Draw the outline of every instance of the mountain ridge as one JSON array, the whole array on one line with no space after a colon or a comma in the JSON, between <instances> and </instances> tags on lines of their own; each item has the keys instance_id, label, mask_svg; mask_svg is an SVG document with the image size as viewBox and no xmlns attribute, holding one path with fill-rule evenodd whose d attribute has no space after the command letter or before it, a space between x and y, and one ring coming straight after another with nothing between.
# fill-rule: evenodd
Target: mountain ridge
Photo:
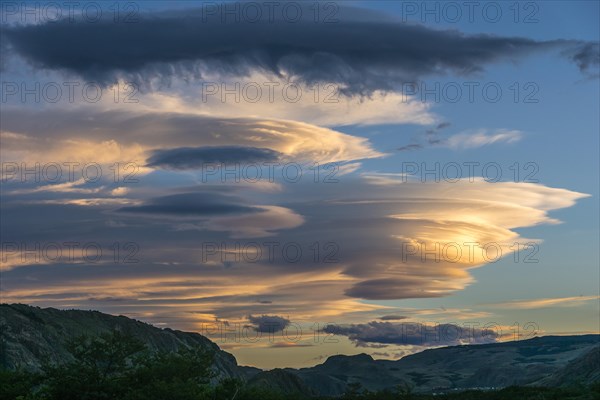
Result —
<instances>
[{"instance_id":1,"label":"mountain ridge","mask_svg":"<svg viewBox=\"0 0 600 400\"><path fill-rule=\"evenodd\" d=\"M344 393L352 383L370 390L381 390L398 386L412 387L416 392L463 390L473 388L498 388L515 385L528 386L560 386L577 383L590 384L600 381L600 335L545 336L519 341L453 346L429 349L394 360L375 360L368 354L330 356L322 364L300 369L287 368L264 371L254 367L238 365L234 356L220 349L218 345L198 333L162 328L123 316L115 316L95 311L42 308L20 304L0 304L0 366L13 370L21 368L38 370L46 359L56 363L69 362L72 358L65 346L67 340L81 334L95 335L116 329L142 340L150 350L174 351L181 347L201 347L214 352L216 379L232 378L254 385L284 392L336 396Z\"/></svg>"}]
</instances>

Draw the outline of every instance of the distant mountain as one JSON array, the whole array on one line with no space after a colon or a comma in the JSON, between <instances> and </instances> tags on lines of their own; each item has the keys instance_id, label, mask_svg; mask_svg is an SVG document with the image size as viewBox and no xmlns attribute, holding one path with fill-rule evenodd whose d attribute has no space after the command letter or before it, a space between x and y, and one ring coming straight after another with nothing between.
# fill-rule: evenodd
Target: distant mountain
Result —
<instances>
[{"instance_id":1,"label":"distant mountain","mask_svg":"<svg viewBox=\"0 0 600 400\"><path fill-rule=\"evenodd\" d=\"M324 363L314 367L294 370L314 392L330 395L341 394L348 383L357 382L370 390L377 390L401 385L412 387L417 392L445 391L458 389L479 388L500 388L515 385L536 385L561 386L570 382L580 381L587 384L597 382L600 371L598 352L600 345L600 335L583 335L579 336L553 336L539 337L527 340L479 345L468 345L431 349L405 357L397 361L375 360L365 354L353 356L332 356Z\"/></svg>"},{"instance_id":2,"label":"distant mountain","mask_svg":"<svg viewBox=\"0 0 600 400\"><path fill-rule=\"evenodd\" d=\"M292 371L288 371L283 369L275 369L267 371L262 371L250 378L247 384L250 386L260 387L275 392L291 395L315 395L316 393L309 387L305 383L299 376Z\"/></svg>"},{"instance_id":3,"label":"distant mountain","mask_svg":"<svg viewBox=\"0 0 600 400\"><path fill-rule=\"evenodd\" d=\"M589 385L600 381L600 347L596 346L576 359L570 362L563 368L551 375L536 382L534 385L555 387L560 386L581 385Z\"/></svg>"},{"instance_id":4,"label":"distant mountain","mask_svg":"<svg viewBox=\"0 0 600 400\"><path fill-rule=\"evenodd\" d=\"M368 355L345 356L341 355L329 357L324 363L310 368L263 371L256 368L238 366L235 358L205 337L198 334L158 328L126 317L109 315L94 311L44 309L20 304L1 304L0 309L0 366L10 369L27 368L35 371L46 360L58 363L71 361L72 357L65 345L68 340L82 334L95 335L116 329L142 340L149 349L170 351L183 347L199 346L216 352L214 368L220 378L234 378L244 381L249 385L262 387L288 394L325 395L340 395L346 391L348 384L360 383L362 387L371 390L390 388L400 385L412 387L416 392L428 392L458 390L472 388L499 388L513 385L530 386L560 386L600 382L600 335L562 336L548 336L519 341L479 345L466 345L426 350L395 361L385 360L374 360Z\"/></svg>"}]
</instances>

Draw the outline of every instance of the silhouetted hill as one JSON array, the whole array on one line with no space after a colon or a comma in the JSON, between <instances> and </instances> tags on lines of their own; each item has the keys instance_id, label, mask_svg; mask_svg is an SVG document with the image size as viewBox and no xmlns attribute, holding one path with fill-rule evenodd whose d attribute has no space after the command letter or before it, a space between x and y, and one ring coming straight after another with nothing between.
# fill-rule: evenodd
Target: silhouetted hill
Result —
<instances>
[{"instance_id":1,"label":"silhouetted hill","mask_svg":"<svg viewBox=\"0 0 600 400\"><path fill-rule=\"evenodd\" d=\"M135 337L144 342L149 349L173 351L181 347L189 348L198 346L215 352L215 369L220 377L245 378L253 369L239 367L234 356L222 350L214 343L200 334L167 329L161 329L145 323L122 316L114 316L94 311L72 310L59 310L52 308L41 308L18 304L0 304L0 339L1 343L0 365L9 369L23 368L37 371L44 361L60 364L70 361L72 357L65 345L68 341L82 335L98 335L102 333L117 330Z\"/></svg>"},{"instance_id":2,"label":"silhouetted hill","mask_svg":"<svg viewBox=\"0 0 600 400\"><path fill-rule=\"evenodd\" d=\"M540 386L548 386L552 387L559 386L583 385L588 386L596 383L600 383L600 347L597 346L569 363L563 368L551 375L534 383Z\"/></svg>"},{"instance_id":3,"label":"silhouetted hill","mask_svg":"<svg viewBox=\"0 0 600 400\"><path fill-rule=\"evenodd\" d=\"M348 383L357 382L370 390L379 390L399 385L412 387L419 392L443 391L473 388L499 388L517 385L534 385L549 376L556 376L555 379L542 384L557 386L563 385L563 380L574 381L571 377L580 375L584 377L583 381L591 383L600 370L597 357L600 344L600 335L583 335L579 336L556 336L538 337L528 340L478 345L468 345L431 349L405 357L397 361L375 360L365 354L353 356L333 356L323 363L314 367L301 369L296 372L317 393L332 395L340 394ZM583 375L583 371L591 370Z\"/></svg>"},{"instance_id":4,"label":"silhouetted hill","mask_svg":"<svg viewBox=\"0 0 600 400\"><path fill-rule=\"evenodd\" d=\"M122 316L113 316L94 311L45 309L19 304L1 304L0 309L0 364L9 370L21 369L38 370L44 361L61 364L73 359L66 346L67 341L83 334L96 335L114 330L118 330L142 340L150 350L174 351L179 348L201 347L215 352L214 368L220 378L235 378L250 385L289 394L322 395L338 396L344 393L350 384L359 383L363 388L375 391L400 385L413 388L416 392L433 392L482 388L499 388L516 385L525 386L560 386L598 382L600 375L600 335L560 336L539 337L527 340L479 345L468 345L431 349L396 360L375 360L367 354L349 356L339 355L330 357L323 363L310 368L261 371L256 368L238 366L235 358L202 335L168 329L162 329Z\"/></svg>"},{"instance_id":5,"label":"silhouetted hill","mask_svg":"<svg viewBox=\"0 0 600 400\"><path fill-rule=\"evenodd\" d=\"M277 393L288 394L314 395L315 394L295 373L282 369L274 369L267 371L262 371L255 375L248 381L248 385L251 386L263 388Z\"/></svg>"}]
</instances>

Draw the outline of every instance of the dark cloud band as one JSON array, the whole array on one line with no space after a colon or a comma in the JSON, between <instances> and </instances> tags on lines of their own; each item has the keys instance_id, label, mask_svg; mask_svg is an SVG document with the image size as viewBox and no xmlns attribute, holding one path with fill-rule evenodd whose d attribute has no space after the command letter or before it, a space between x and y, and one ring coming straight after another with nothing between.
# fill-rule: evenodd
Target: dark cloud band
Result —
<instances>
[{"instance_id":1,"label":"dark cloud band","mask_svg":"<svg viewBox=\"0 0 600 400\"><path fill-rule=\"evenodd\" d=\"M143 82L175 76L192 76L201 78L204 73L245 76L255 71L291 76L310 84L325 82L337 83L347 92L364 93L379 89L392 89L404 82L413 82L421 77L450 72L462 75L482 70L486 64L503 59L514 59L535 51L558 49L584 70L598 64L598 45L580 41L560 40L540 41L519 37L504 37L489 35L467 35L455 30L437 30L418 25L405 24L385 18L378 20L360 18L356 10L348 11L335 23L318 23L303 21L292 23L285 21L263 22L240 21L234 24L223 23L219 18L204 19L201 10L189 10L142 15L137 23L120 25L106 19L97 23L73 24L68 21L4 28L2 32L9 48L33 64L42 68L74 72L88 79L110 84L120 77Z\"/></svg>"},{"instance_id":2,"label":"dark cloud band","mask_svg":"<svg viewBox=\"0 0 600 400\"><path fill-rule=\"evenodd\" d=\"M234 203L229 197L214 193L208 194L200 193L186 193L161 197L149 201L145 204L140 205L123 207L116 211L123 213L148 214L178 216L206 216L236 214L255 212L260 211L260 209L239 204Z\"/></svg>"},{"instance_id":3,"label":"dark cloud band","mask_svg":"<svg viewBox=\"0 0 600 400\"><path fill-rule=\"evenodd\" d=\"M147 161L147 166L161 168L178 170L199 169L208 164L244 164L249 163L272 162L278 160L281 154L271 149L241 146L208 146L206 147L184 147L180 148L155 150Z\"/></svg>"},{"instance_id":4,"label":"dark cloud band","mask_svg":"<svg viewBox=\"0 0 600 400\"><path fill-rule=\"evenodd\" d=\"M441 346L448 345L458 345L465 342L474 343L485 343L494 342L499 339L498 334L492 329L482 329L471 326L463 327L453 324L439 324L431 326L418 323L396 323L372 321L366 324L336 325L328 325L323 328L324 333L346 336L359 347L371 347L373 343L389 345Z\"/></svg>"},{"instance_id":5,"label":"dark cloud band","mask_svg":"<svg viewBox=\"0 0 600 400\"><path fill-rule=\"evenodd\" d=\"M274 315L270 315L254 316L251 315L247 317L249 321L254 327L257 332L268 333L273 333L281 331L285 329L290 324L290 320L279 316Z\"/></svg>"}]
</instances>

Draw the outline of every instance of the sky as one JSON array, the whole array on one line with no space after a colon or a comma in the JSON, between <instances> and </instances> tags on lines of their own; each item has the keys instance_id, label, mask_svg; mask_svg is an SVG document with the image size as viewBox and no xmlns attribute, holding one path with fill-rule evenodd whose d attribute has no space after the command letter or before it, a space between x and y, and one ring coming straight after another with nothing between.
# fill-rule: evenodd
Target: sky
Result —
<instances>
[{"instance_id":1,"label":"sky","mask_svg":"<svg viewBox=\"0 0 600 400\"><path fill-rule=\"evenodd\" d=\"M501 2L304 1L254 2L2 2L0 35L1 108L0 301L66 309L91 309L130 317L161 327L200 332L237 357L238 363L263 368L312 366L332 355L367 353L378 359L395 359L431 347L526 339L534 336L594 333L600 332L599 183L600 5L595 1Z\"/></svg>"}]
</instances>

